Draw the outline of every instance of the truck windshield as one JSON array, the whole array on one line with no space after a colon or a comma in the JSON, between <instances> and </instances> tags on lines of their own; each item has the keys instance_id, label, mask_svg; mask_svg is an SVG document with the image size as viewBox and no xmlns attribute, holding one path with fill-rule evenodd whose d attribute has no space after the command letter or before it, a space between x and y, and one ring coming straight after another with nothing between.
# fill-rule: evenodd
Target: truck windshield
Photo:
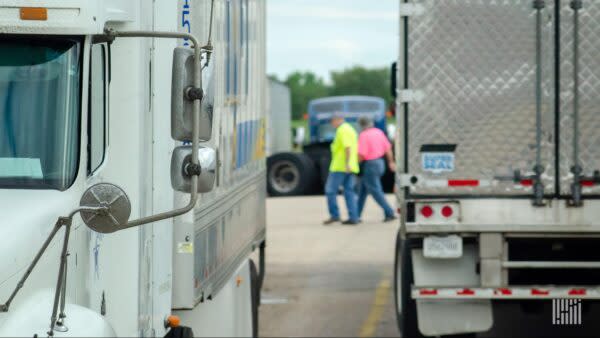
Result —
<instances>
[{"instance_id":1,"label":"truck windshield","mask_svg":"<svg viewBox=\"0 0 600 338\"><path fill-rule=\"evenodd\" d=\"M375 98L339 97L316 100L309 103L309 115L311 115L312 124L311 129L311 140L314 142L329 142L333 140L335 136L335 129L331 126L329 122L333 113L340 112L344 114L346 121L354 127L357 132L361 132L358 123L358 119L364 116L372 118L375 121L384 119L385 115L385 105L383 99Z\"/></svg>"},{"instance_id":2,"label":"truck windshield","mask_svg":"<svg viewBox=\"0 0 600 338\"><path fill-rule=\"evenodd\" d=\"M80 58L81 48L79 42L67 39L35 39L29 38L0 38L0 188L56 189L65 191L73 182L77 173L79 148L80 76L81 63Z\"/></svg>"},{"instance_id":3,"label":"truck windshield","mask_svg":"<svg viewBox=\"0 0 600 338\"><path fill-rule=\"evenodd\" d=\"M320 125L318 130L319 138L319 142L328 142L332 141L335 137L336 130L334 128L329 122L330 121L322 121ZM359 126L357 121L350 120L346 120L349 124L353 126L355 130L356 130L358 134L361 130Z\"/></svg>"}]
</instances>

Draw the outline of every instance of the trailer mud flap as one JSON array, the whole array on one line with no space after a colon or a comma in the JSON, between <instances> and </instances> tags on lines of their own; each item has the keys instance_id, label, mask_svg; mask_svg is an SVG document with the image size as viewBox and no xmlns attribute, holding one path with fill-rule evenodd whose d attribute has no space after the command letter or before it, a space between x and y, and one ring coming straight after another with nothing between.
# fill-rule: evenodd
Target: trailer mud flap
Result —
<instances>
[{"instance_id":1,"label":"trailer mud flap","mask_svg":"<svg viewBox=\"0 0 600 338\"><path fill-rule=\"evenodd\" d=\"M472 299L462 300L440 300L416 299L418 328L423 334L432 336L461 333L487 332L493 324L492 305L491 300L476 300ZM464 245L463 254L460 258L452 259L434 259L424 257L422 249L413 249L412 257L414 280L414 286L428 287L446 285L478 286L480 282L480 278L476 268L478 257L478 248L474 245Z\"/></svg>"},{"instance_id":2,"label":"trailer mud flap","mask_svg":"<svg viewBox=\"0 0 600 338\"><path fill-rule=\"evenodd\" d=\"M492 305L490 300L417 300L417 306L418 326L421 333L428 336L432 336L467 333L484 332L490 330L493 324Z\"/></svg>"}]
</instances>

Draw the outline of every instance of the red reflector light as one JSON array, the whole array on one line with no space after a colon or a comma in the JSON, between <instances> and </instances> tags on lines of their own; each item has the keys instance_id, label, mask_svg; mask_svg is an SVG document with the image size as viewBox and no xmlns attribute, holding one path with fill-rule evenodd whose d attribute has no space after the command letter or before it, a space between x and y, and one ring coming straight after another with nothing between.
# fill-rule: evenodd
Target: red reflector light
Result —
<instances>
[{"instance_id":1,"label":"red reflector light","mask_svg":"<svg viewBox=\"0 0 600 338\"><path fill-rule=\"evenodd\" d=\"M421 215L427 218L431 217L433 214L433 210L430 206L426 205L427 206L423 206L420 210Z\"/></svg>"},{"instance_id":2,"label":"red reflector light","mask_svg":"<svg viewBox=\"0 0 600 338\"><path fill-rule=\"evenodd\" d=\"M505 295L512 295L512 290L505 288L500 288L495 291L496 294Z\"/></svg>"},{"instance_id":3,"label":"red reflector light","mask_svg":"<svg viewBox=\"0 0 600 338\"><path fill-rule=\"evenodd\" d=\"M453 215L453 211L452 207L448 206L444 206L441 210L441 214L445 217L448 218L452 216Z\"/></svg>"},{"instance_id":4,"label":"red reflector light","mask_svg":"<svg viewBox=\"0 0 600 338\"><path fill-rule=\"evenodd\" d=\"M475 295L475 291L470 289L464 289L462 290L457 292L457 295Z\"/></svg>"},{"instance_id":5,"label":"red reflector light","mask_svg":"<svg viewBox=\"0 0 600 338\"><path fill-rule=\"evenodd\" d=\"M531 291L531 295L538 296L544 296L549 295L549 291L545 290L536 289L532 289Z\"/></svg>"},{"instance_id":6,"label":"red reflector light","mask_svg":"<svg viewBox=\"0 0 600 338\"><path fill-rule=\"evenodd\" d=\"M594 182L595 181L582 181L580 182L581 186L588 187L593 187L595 185Z\"/></svg>"},{"instance_id":7,"label":"red reflector light","mask_svg":"<svg viewBox=\"0 0 600 338\"><path fill-rule=\"evenodd\" d=\"M586 290L584 289L572 289L567 293L570 295L586 295Z\"/></svg>"},{"instance_id":8,"label":"red reflector light","mask_svg":"<svg viewBox=\"0 0 600 338\"><path fill-rule=\"evenodd\" d=\"M437 295L437 290L433 289L429 290L427 289L423 289L419 291L419 294L425 296L430 296Z\"/></svg>"},{"instance_id":9,"label":"red reflector light","mask_svg":"<svg viewBox=\"0 0 600 338\"><path fill-rule=\"evenodd\" d=\"M520 181L520 184L524 186L533 186L533 180L531 179L525 179Z\"/></svg>"},{"instance_id":10,"label":"red reflector light","mask_svg":"<svg viewBox=\"0 0 600 338\"><path fill-rule=\"evenodd\" d=\"M479 180L471 180L465 179L467 180L448 180L448 186L451 187L475 187L479 186Z\"/></svg>"}]
</instances>

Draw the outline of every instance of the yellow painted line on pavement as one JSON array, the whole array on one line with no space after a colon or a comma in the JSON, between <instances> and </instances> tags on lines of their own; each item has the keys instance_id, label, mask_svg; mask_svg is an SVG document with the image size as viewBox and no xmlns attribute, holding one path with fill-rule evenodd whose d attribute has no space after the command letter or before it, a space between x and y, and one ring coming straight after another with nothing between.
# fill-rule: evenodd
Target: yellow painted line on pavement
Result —
<instances>
[{"instance_id":1,"label":"yellow painted line on pavement","mask_svg":"<svg viewBox=\"0 0 600 338\"><path fill-rule=\"evenodd\" d=\"M389 277L390 273L386 272L383 278L376 289L375 294L374 301L368 316L362 326L358 337L374 337L378 326L381 320L390 297L391 282Z\"/></svg>"}]
</instances>

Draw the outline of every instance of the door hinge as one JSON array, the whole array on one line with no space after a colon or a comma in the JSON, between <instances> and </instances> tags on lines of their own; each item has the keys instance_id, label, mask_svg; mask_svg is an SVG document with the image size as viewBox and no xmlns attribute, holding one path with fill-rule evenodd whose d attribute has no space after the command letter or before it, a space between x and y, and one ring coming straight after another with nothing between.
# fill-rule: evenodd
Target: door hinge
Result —
<instances>
[{"instance_id":1,"label":"door hinge","mask_svg":"<svg viewBox=\"0 0 600 338\"><path fill-rule=\"evenodd\" d=\"M424 91L418 90L404 89L406 90L399 90L398 94L398 98L400 102L405 103L414 102L418 102L422 101L425 97Z\"/></svg>"},{"instance_id":2,"label":"door hinge","mask_svg":"<svg viewBox=\"0 0 600 338\"><path fill-rule=\"evenodd\" d=\"M401 17L405 17L416 16L421 15L425 13L425 8L422 4L406 3L402 3L404 4L400 4L399 12Z\"/></svg>"}]
</instances>

